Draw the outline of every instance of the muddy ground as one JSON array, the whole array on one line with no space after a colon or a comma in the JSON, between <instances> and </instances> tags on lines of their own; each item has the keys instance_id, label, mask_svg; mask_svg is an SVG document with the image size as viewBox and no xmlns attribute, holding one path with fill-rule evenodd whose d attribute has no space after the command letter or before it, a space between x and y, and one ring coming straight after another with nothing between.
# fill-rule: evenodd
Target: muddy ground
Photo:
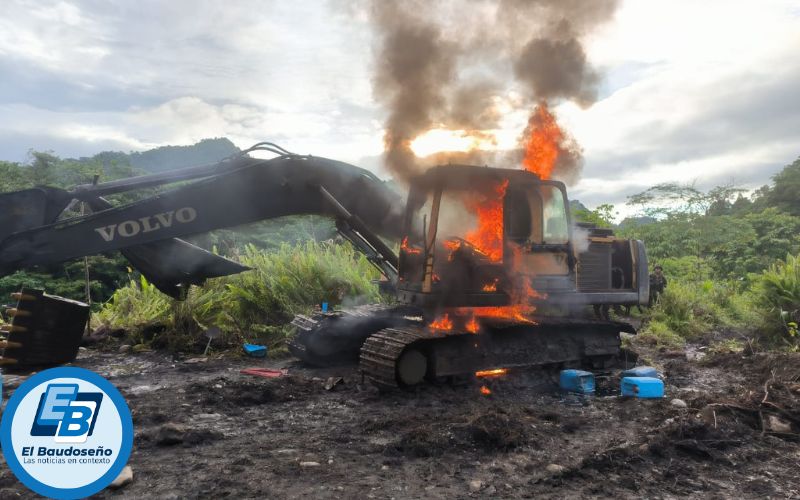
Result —
<instances>
[{"instance_id":1,"label":"muddy ground","mask_svg":"<svg viewBox=\"0 0 800 500\"><path fill-rule=\"evenodd\" d=\"M645 357L664 371L668 397L649 401L618 398L615 376L598 379L599 394L589 400L558 393L553 373L538 371L513 372L504 378L423 387L415 391L383 394L363 383L354 368L313 370L286 360L254 360L228 356L199 362L153 352L135 354L83 349L74 365L91 369L109 378L125 395L133 414L136 435L131 459L134 481L121 489L101 491L100 498L317 498L614 497L773 498L800 497L800 405L800 356L784 354L724 354L699 360L695 346L684 352L648 352ZM2 462L0 466L0 498L35 498L20 484ZM241 369L255 367L289 368L287 376L269 380L239 373ZM23 378L7 375L4 399ZM324 388L330 376L345 379L331 390ZM481 384L493 391L488 397L479 393ZM675 397L686 403L685 409L671 402Z\"/></svg>"}]
</instances>

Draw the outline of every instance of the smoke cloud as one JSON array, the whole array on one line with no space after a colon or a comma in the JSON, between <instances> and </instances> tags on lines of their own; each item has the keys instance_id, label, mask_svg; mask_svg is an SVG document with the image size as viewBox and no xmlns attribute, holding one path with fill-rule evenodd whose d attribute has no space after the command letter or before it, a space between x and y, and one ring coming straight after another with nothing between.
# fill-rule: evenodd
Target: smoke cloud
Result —
<instances>
[{"instance_id":1,"label":"smoke cloud","mask_svg":"<svg viewBox=\"0 0 800 500\"><path fill-rule=\"evenodd\" d=\"M371 0L370 17L376 36L373 88L375 97L388 111L384 141L386 166L400 179L406 179L430 163L417 158L410 147L414 139L434 127L463 131L465 135L491 143L502 118L502 110L523 106L530 109L539 104L552 105L560 100L570 100L586 108L595 102L600 75L588 60L582 41L585 35L612 17L618 0L492 0L423 2L419 0L396 2ZM566 133L553 176L568 181L577 180L582 162L580 148ZM454 157L498 157L475 152ZM521 92L523 99L508 98L512 91ZM520 147L524 150L527 134L520 136ZM446 158L449 154L441 153L431 157ZM534 114L528 127L533 126Z\"/></svg>"},{"instance_id":2,"label":"smoke cloud","mask_svg":"<svg viewBox=\"0 0 800 500\"><path fill-rule=\"evenodd\" d=\"M513 66L516 77L527 85L533 97L548 101L558 98L564 98L576 101L580 106L587 107L596 101L596 86L599 80L598 74L588 65L585 53L579 41L575 37L564 40L533 39L524 48Z\"/></svg>"},{"instance_id":3,"label":"smoke cloud","mask_svg":"<svg viewBox=\"0 0 800 500\"><path fill-rule=\"evenodd\" d=\"M419 2L390 2L377 0L373 3L372 18L379 32L380 44L377 55L376 74L373 83L375 96L389 107L384 140L387 166L400 178L406 178L417 171L415 157L411 148L411 141L430 127L446 107L445 89L455 76L457 45L443 39L440 28L411 12L425 12L425 5Z\"/></svg>"}]
</instances>

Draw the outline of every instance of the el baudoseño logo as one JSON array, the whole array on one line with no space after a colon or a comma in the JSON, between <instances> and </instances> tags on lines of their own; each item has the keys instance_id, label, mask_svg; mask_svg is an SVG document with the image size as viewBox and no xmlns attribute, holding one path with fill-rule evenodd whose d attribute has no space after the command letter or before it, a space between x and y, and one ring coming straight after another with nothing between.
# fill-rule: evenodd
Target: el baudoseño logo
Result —
<instances>
[{"instance_id":1,"label":"el baudose\u00f1o logo","mask_svg":"<svg viewBox=\"0 0 800 500\"><path fill-rule=\"evenodd\" d=\"M115 479L127 462L132 447L133 431L130 410L118 390L104 378L88 370L72 367L62 367L43 371L29 378L12 395L3 414L0 426L0 440L6 461L12 471L23 484L35 492L45 496L61 499L79 498L91 495L103 489Z\"/></svg>"}]
</instances>

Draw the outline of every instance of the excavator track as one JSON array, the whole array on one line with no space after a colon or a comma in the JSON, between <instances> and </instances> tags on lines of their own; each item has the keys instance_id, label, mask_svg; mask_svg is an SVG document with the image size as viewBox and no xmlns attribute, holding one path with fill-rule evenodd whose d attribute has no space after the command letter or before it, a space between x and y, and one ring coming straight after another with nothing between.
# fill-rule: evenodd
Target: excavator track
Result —
<instances>
[{"instance_id":1,"label":"excavator track","mask_svg":"<svg viewBox=\"0 0 800 500\"><path fill-rule=\"evenodd\" d=\"M478 335L462 331L432 332L422 326L407 326L384 328L366 339L360 350L360 371L369 381L383 391L413 386L428 378L470 375L479 370L556 365L601 368L618 357L620 350L619 332L636 333L629 324L610 321L561 318L538 318L537 322L525 323L503 321L486 324Z\"/></svg>"},{"instance_id":2,"label":"excavator track","mask_svg":"<svg viewBox=\"0 0 800 500\"><path fill-rule=\"evenodd\" d=\"M332 366L357 362L361 346L368 337L386 328L401 327L419 322L415 317L421 313L413 307L403 306L389 306L376 304L351 307L331 312L319 312L309 316L297 315L292 322L296 329L296 334L288 343L289 350L296 357L308 364L316 366Z\"/></svg>"},{"instance_id":3,"label":"excavator track","mask_svg":"<svg viewBox=\"0 0 800 500\"><path fill-rule=\"evenodd\" d=\"M386 328L370 336L363 344L360 355L360 370L367 379L380 389L389 390L400 388L402 383L398 378L398 361L409 345L430 337L424 328L404 327L402 328Z\"/></svg>"}]
</instances>

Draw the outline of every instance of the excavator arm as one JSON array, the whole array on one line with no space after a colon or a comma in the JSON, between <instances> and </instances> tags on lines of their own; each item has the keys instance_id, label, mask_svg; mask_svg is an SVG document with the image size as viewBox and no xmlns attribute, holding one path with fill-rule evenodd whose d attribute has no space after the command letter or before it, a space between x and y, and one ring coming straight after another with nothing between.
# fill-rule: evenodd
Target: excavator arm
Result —
<instances>
[{"instance_id":1,"label":"excavator arm","mask_svg":"<svg viewBox=\"0 0 800 500\"><path fill-rule=\"evenodd\" d=\"M236 156L209 166L196 167L97 184L82 185L70 190L42 187L0 195L0 277L31 266L49 264L104 252L119 251L162 292L179 299L190 284L200 284L207 278L238 273L248 268L188 243L182 237L288 215L309 214L329 215L336 220L336 228L374 263L392 284L398 277L398 258L378 235L398 240L403 227L400 195L368 171L348 164L319 157L295 155L268 143L262 143ZM43 365L72 361L89 314L87 305L26 289L15 295L18 304L12 309L13 323L0 328L5 337L0 343L4 350L0 364ZM128 204L114 206L103 196L180 182L175 188ZM63 218L76 201L85 203L92 212L87 215ZM246 154L257 149L265 149L279 155L269 160L255 159Z\"/></svg>"},{"instance_id":2,"label":"excavator arm","mask_svg":"<svg viewBox=\"0 0 800 500\"><path fill-rule=\"evenodd\" d=\"M333 216L345 237L362 249L390 280L396 279L397 257L376 235L397 238L401 230L400 196L369 172L345 163L318 157L284 154L269 160L255 160L244 155L214 166L165 174L103 184L82 186L70 192L47 187L38 198L38 206L27 207L11 206L25 197L35 199L29 192L0 195L0 208L9 207L2 211L2 226L18 229L0 240L0 276L34 265L46 264L121 249L136 268L156 278L154 282L167 293L178 283L194 283L203 278L239 272L246 268L193 246L177 238L283 216L301 214L318 214ZM203 174L203 178L130 204L113 206L103 199L103 195L185 180ZM36 217L28 217L22 229L14 214L36 213L55 218L59 212L51 207L64 206L64 201L72 198L86 202L94 212L89 215L35 225Z\"/></svg>"}]
</instances>

